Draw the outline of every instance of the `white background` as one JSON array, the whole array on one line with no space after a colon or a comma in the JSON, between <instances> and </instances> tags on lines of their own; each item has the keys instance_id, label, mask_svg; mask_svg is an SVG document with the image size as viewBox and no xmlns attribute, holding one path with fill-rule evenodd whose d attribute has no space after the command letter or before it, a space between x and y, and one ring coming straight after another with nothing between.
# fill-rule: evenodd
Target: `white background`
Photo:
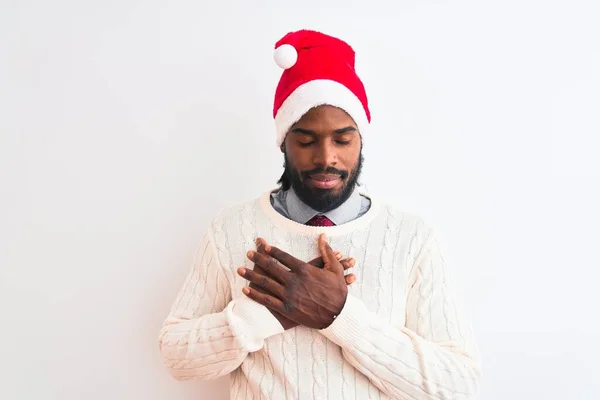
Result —
<instances>
[{"instance_id":1,"label":"white background","mask_svg":"<svg viewBox=\"0 0 600 400\"><path fill-rule=\"evenodd\" d=\"M225 399L227 381L175 383L163 367L157 344L158 332L191 262L196 245L210 218L222 207L254 197L275 186L283 160L276 147L271 111L273 94L280 72L271 59L274 42L290 30L316 28L346 39L357 50L357 68L367 87L373 115L372 134L366 138L364 182L371 193L429 219L440 229L468 305L484 360L481 399L598 399L600 346L599 296L600 111L600 8L591 1L416 1L367 3L357 1L249 2L161 1L0 1L0 399L120 400Z\"/></svg>"}]
</instances>

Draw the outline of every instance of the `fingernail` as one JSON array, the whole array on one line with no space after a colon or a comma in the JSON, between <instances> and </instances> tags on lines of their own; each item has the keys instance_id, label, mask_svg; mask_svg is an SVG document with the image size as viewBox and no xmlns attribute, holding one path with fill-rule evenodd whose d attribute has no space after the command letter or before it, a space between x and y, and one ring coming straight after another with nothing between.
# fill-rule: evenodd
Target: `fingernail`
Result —
<instances>
[{"instance_id":1,"label":"fingernail","mask_svg":"<svg viewBox=\"0 0 600 400\"><path fill-rule=\"evenodd\" d=\"M238 267L238 271L239 275L244 276L246 273L246 269L244 267L240 267L239 269Z\"/></svg>"},{"instance_id":2,"label":"fingernail","mask_svg":"<svg viewBox=\"0 0 600 400\"><path fill-rule=\"evenodd\" d=\"M248 251L247 253L247 257L250 258L252 258L254 254L254 252L252 251Z\"/></svg>"},{"instance_id":3,"label":"fingernail","mask_svg":"<svg viewBox=\"0 0 600 400\"><path fill-rule=\"evenodd\" d=\"M348 264L350 267L354 267L355 263L355 259L351 258L348 260Z\"/></svg>"},{"instance_id":4,"label":"fingernail","mask_svg":"<svg viewBox=\"0 0 600 400\"><path fill-rule=\"evenodd\" d=\"M248 295L250 293L250 289L248 287L244 287L242 290L242 292L246 295Z\"/></svg>"}]
</instances>

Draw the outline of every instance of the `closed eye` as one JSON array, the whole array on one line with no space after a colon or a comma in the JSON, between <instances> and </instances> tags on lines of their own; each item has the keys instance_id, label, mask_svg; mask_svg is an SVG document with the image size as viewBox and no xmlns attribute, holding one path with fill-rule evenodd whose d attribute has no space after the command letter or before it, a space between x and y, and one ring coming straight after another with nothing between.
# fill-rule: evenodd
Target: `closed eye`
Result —
<instances>
[{"instance_id":1,"label":"closed eye","mask_svg":"<svg viewBox=\"0 0 600 400\"><path fill-rule=\"evenodd\" d=\"M302 147L308 147L315 143L315 141L310 141L312 142L298 142L299 146Z\"/></svg>"}]
</instances>

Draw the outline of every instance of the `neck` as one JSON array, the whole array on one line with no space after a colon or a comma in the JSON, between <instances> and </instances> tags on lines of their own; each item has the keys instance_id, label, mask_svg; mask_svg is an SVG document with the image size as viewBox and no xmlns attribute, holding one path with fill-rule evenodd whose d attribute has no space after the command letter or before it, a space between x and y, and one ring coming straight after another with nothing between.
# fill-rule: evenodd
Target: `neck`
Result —
<instances>
[{"instance_id":1,"label":"neck","mask_svg":"<svg viewBox=\"0 0 600 400\"><path fill-rule=\"evenodd\" d=\"M367 197L370 202L370 207L364 214L345 223L338 224L332 227L316 227L304 225L310 218L306 219L306 221L300 222L287 218L279 213L271 204L270 197L273 192L271 190L262 195L259 201L262 209L273 224L287 231L308 235L310 236L325 233L329 236L338 236L346 234L354 230L364 228L378 215L380 207L378 202L366 194L356 190L356 195L360 202L362 196Z\"/></svg>"}]
</instances>

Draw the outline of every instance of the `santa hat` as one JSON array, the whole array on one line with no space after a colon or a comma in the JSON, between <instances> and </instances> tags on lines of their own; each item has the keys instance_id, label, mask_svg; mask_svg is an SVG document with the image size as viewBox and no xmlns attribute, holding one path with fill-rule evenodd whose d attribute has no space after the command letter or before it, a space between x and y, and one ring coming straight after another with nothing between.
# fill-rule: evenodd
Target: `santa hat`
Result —
<instances>
[{"instance_id":1,"label":"santa hat","mask_svg":"<svg viewBox=\"0 0 600 400\"><path fill-rule=\"evenodd\" d=\"M331 105L342 109L351 116L362 135L370 122L370 114L367 97L363 84L355 72L355 53L351 46L339 39L319 32L304 30L289 33L277 42L275 46L274 59L277 65L284 69L275 93L273 114L275 121L278 147L282 144L290 128L309 110L320 105Z\"/></svg>"}]
</instances>

